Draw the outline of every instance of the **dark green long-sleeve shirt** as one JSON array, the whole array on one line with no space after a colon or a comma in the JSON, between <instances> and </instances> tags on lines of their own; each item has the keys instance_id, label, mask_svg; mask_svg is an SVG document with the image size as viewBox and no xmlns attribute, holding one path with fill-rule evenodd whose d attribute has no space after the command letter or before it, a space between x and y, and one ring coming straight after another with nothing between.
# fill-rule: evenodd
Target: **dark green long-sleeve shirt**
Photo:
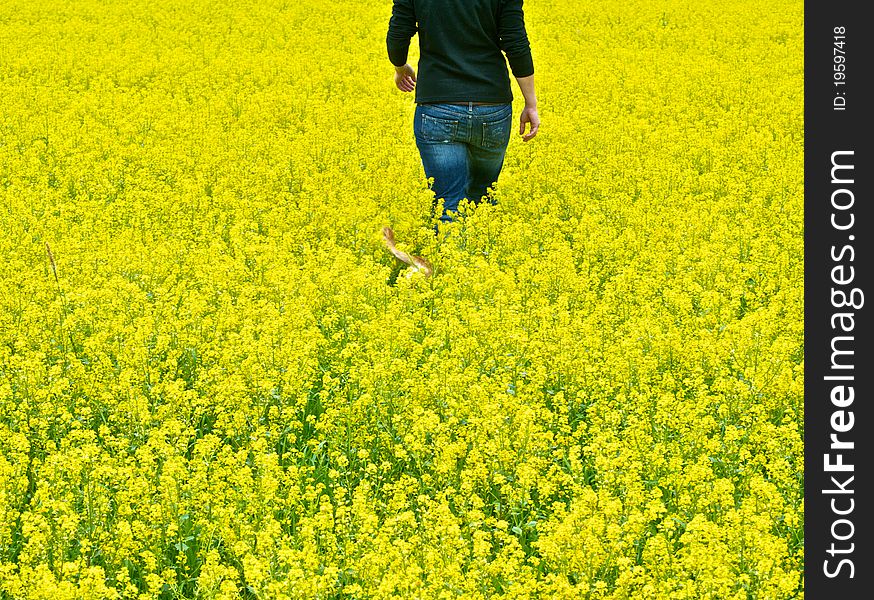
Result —
<instances>
[{"instance_id":1,"label":"dark green long-sleeve shirt","mask_svg":"<svg viewBox=\"0 0 874 600\"><path fill-rule=\"evenodd\" d=\"M522 0L394 0L387 36L387 48L390 61L397 67L406 64L411 37L418 32L420 49L415 99L416 103L447 102L512 102L512 96L507 61L515 77L524 77L534 74L533 62L523 16Z\"/></svg>"}]
</instances>

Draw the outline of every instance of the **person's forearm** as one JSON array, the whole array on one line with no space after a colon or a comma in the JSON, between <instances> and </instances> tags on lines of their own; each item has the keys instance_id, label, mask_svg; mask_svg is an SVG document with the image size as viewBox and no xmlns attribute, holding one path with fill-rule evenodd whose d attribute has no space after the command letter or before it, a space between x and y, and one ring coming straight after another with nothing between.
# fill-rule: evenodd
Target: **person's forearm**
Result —
<instances>
[{"instance_id":1,"label":"person's forearm","mask_svg":"<svg viewBox=\"0 0 874 600\"><path fill-rule=\"evenodd\" d=\"M534 81L534 74L524 77L517 77L516 80L525 100L525 106L528 107L536 108L537 104Z\"/></svg>"},{"instance_id":2,"label":"person's forearm","mask_svg":"<svg viewBox=\"0 0 874 600\"><path fill-rule=\"evenodd\" d=\"M394 0L386 41L389 59L396 69L400 69L406 64L408 57L408 51L411 39L417 33L417 23L412 0Z\"/></svg>"}]
</instances>

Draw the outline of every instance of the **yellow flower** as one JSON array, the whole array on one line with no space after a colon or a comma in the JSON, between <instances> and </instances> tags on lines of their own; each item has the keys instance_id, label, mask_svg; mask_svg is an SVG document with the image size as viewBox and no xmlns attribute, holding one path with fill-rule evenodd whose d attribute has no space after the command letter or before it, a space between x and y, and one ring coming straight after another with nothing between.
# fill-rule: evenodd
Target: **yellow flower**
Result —
<instances>
[{"instance_id":1,"label":"yellow flower","mask_svg":"<svg viewBox=\"0 0 874 600\"><path fill-rule=\"evenodd\" d=\"M379 76L391 3L355 0L234 4L85 2L21 2L0 6L4 59L0 81L0 476L0 596L29 599L197 597L202 598L485 598L720 599L801 597L803 564L803 7L801 2L533 2L525 6L545 127L533 144L511 141L493 205L462 202L459 219L433 235L432 201L412 134L413 100ZM432 276L408 269L390 285L395 259L383 247L381 228L391 225L406 251L429 260Z\"/></svg>"}]
</instances>

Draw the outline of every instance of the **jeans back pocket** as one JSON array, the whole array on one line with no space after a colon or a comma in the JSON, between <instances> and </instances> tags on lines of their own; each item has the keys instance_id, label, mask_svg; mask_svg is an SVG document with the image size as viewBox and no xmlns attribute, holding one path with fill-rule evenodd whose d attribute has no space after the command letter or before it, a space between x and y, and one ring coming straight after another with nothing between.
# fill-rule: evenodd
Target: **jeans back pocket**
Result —
<instances>
[{"instance_id":1,"label":"jeans back pocket","mask_svg":"<svg viewBox=\"0 0 874 600\"><path fill-rule=\"evenodd\" d=\"M426 114L421 114L421 137L425 140L435 142L449 143L455 140L459 121L437 117Z\"/></svg>"},{"instance_id":2,"label":"jeans back pocket","mask_svg":"<svg viewBox=\"0 0 874 600\"><path fill-rule=\"evenodd\" d=\"M505 148L509 142L511 130L512 116L512 110L505 117L494 121L484 121L482 124L482 133L483 147L493 149Z\"/></svg>"}]
</instances>

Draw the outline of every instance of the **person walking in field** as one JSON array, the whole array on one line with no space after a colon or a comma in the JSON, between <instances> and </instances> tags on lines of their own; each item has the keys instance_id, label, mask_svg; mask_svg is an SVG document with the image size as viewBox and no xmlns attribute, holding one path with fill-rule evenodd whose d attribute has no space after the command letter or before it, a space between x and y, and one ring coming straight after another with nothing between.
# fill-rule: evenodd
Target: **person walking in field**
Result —
<instances>
[{"instance_id":1,"label":"person walking in field","mask_svg":"<svg viewBox=\"0 0 874 600\"><path fill-rule=\"evenodd\" d=\"M487 195L489 187L496 183L502 167L511 132L513 98L507 64L515 77L525 101L519 120L519 132L525 142L535 137L540 125L534 83L534 67L523 15L522 0L394 0L386 41L389 59L395 67L395 85L403 92L415 92L414 134L426 176L433 179L432 189L436 200L444 198L444 210L440 221L451 221L461 199L466 198L477 204ZM407 62L411 39L417 32L419 36L420 57L418 74Z\"/></svg>"}]
</instances>

